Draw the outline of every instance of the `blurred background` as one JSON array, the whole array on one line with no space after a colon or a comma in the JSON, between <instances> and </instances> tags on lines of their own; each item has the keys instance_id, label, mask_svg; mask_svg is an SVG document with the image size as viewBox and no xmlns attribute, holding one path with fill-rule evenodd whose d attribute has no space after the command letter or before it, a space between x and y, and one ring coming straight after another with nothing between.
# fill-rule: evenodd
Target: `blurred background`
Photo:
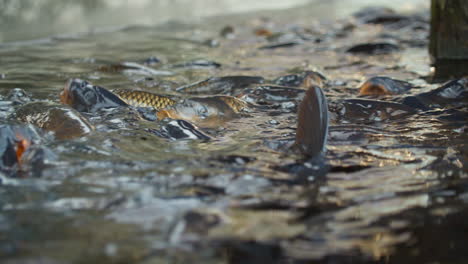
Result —
<instances>
[{"instance_id":1,"label":"blurred background","mask_svg":"<svg viewBox=\"0 0 468 264\"><path fill-rule=\"evenodd\" d=\"M310 13L318 19L344 16L366 5L384 5L400 10L428 7L429 1L423 0L289 0L156 0L43 0L0 0L0 42L8 42L35 39L53 35L100 30L108 30L130 25L151 25L160 24L168 21L197 22L201 19L208 16L216 16L244 12L257 12L263 10L276 10L290 8L297 8Z\"/></svg>"}]
</instances>

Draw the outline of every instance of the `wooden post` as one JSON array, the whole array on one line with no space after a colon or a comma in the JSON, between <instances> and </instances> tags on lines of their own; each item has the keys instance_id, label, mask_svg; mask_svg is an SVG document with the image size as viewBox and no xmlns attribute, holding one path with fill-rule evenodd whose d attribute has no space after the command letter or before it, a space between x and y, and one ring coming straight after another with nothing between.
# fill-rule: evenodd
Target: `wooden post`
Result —
<instances>
[{"instance_id":1,"label":"wooden post","mask_svg":"<svg viewBox=\"0 0 468 264\"><path fill-rule=\"evenodd\" d=\"M433 80L445 80L464 76L468 76L468 0L431 0L431 26L429 50L431 56L432 64L435 68Z\"/></svg>"}]
</instances>

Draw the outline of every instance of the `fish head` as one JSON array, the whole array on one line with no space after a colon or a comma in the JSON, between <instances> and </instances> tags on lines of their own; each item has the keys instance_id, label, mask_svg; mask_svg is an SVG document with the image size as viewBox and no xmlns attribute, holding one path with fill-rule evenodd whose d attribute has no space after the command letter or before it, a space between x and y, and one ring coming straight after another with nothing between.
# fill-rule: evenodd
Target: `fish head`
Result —
<instances>
[{"instance_id":1,"label":"fish head","mask_svg":"<svg viewBox=\"0 0 468 264\"><path fill-rule=\"evenodd\" d=\"M106 89L102 87L96 86L84 80L78 79L71 79L66 85L64 89L60 95L60 101L71 106L75 109L82 112L94 112L102 108L107 108L121 106L127 106L127 104L123 101L116 95Z\"/></svg>"},{"instance_id":2,"label":"fish head","mask_svg":"<svg viewBox=\"0 0 468 264\"><path fill-rule=\"evenodd\" d=\"M30 148L38 139L38 135L36 131L29 126L17 125L0 125L0 171L7 172L13 172L21 163L22 158L24 154L28 152Z\"/></svg>"}]
</instances>

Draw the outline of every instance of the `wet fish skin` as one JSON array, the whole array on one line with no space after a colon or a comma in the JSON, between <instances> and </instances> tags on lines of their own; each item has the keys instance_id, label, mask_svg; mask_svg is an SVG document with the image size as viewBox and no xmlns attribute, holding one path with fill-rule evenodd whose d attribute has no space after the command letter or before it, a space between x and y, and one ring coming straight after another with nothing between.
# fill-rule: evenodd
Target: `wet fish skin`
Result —
<instances>
[{"instance_id":1,"label":"wet fish skin","mask_svg":"<svg viewBox=\"0 0 468 264\"><path fill-rule=\"evenodd\" d=\"M152 93L144 91L126 90L118 90L113 92L129 105L136 107L151 107L157 110L159 110L175 104L176 101L168 97L159 95Z\"/></svg>"},{"instance_id":2,"label":"wet fish skin","mask_svg":"<svg viewBox=\"0 0 468 264\"><path fill-rule=\"evenodd\" d=\"M346 50L347 53L358 54L373 55L388 54L402 50L401 49L398 45L388 42L375 42L373 43L364 43L355 45L351 47Z\"/></svg>"},{"instance_id":3,"label":"wet fish skin","mask_svg":"<svg viewBox=\"0 0 468 264\"><path fill-rule=\"evenodd\" d=\"M95 112L101 109L106 108L112 108L122 106L128 106L128 104L126 103L116 95L104 88L99 86L95 86L88 82L84 80L78 79L70 79L60 94L60 99L61 103L69 105L76 110L82 112Z\"/></svg>"},{"instance_id":4,"label":"wet fish skin","mask_svg":"<svg viewBox=\"0 0 468 264\"><path fill-rule=\"evenodd\" d=\"M274 80L273 79L273 83L280 86L299 87L306 89L310 88L314 85L322 87L327 79L324 75L316 71L306 71L299 74L293 74L282 76Z\"/></svg>"},{"instance_id":5,"label":"wet fish skin","mask_svg":"<svg viewBox=\"0 0 468 264\"><path fill-rule=\"evenodd\" d=\"M333 103L330 107L332 114L337 116L337 119L343 119L347 121L357 122L362 124L366 123L381 122L398 119L417 113L417 110L404 104L379 100L363 99L345 99Z\"/></svg>"},{"instance_id":6,"label":"wet fish skin","mask_svg":"<svg viewBox=\"0 0 468 264\"><path fill-rule=\"evenodd\" d=\"M39 140L39 136L36 130L32 126L11 124L2 124L0 127L0 171L8 174L9 175L15 174L16 170L17 170L23 156L29 149L33 145Z\"/></svg>"},{"instance_id":7,"label":"wet fish skin","mask_svg":"<svg viewBox=\"0 0 468 264\"><path fill-rule=\"evenodd\" d=\"M182 120L164 120L161 129L155 130L150 128L149 132L156 134L158 136L172 140L187 139L210 140L211 137L202 132L199 128L189 122Z\"/></svg>"},{"instance_id":8,"label":"wet fish skin","mask_svg":"<svg viewBox=\"0 0 468 264\"><path fill-rule=\"evenodd\" d=\"M209 125L209 124L217 126L221 122L238 117L239 113L247 108L248 106L246 102L235 97L218 95L219 96L195 97L187 98L163 110L159 111L157 115L160 120L167 117L175 119L181 119L204 124L205 125Z\"/></svg>"},{"instance_id":9,"label":"wet fish skin","mask_svg":"<svg viewBox=\"0 0 468 264\"><path fill-rule=\"evenodd\" d=\"M178 64L173 65L172 67L175 68L189 68L196 69L201 68L199 69L208 68L220 68L222 65L219 63L218 62L201 59L196 59L198 60L194 60Z\"/></svg>"},{"instance_id":10,"label":"wet fish skin","mask_svg":"<svg viewBox=\"0 0 468 264\"><path fill-rule=\"evenodd\" d=\"M324 152L328 134L328 107L326 98L321 88L317 86L309 88L304 98L300 104L298 110L298 123L296 132L295 145L305 156L312 158L320 156Z\"/></svg>"},{"instance_id":11,"label":"wet fish skin","mask_svg":"<svg viewBox=\"0 0 468 264\"><path fill-rule=\"evenodd\" d=\"M254 102L260 104L270 104L278 102L294 101L298 101L302 100L306 90L314 86L323 87L327 79L323 74L315 71L306 71L299 74L294 74L282 76L273 80L273 84L255 84L244 90L237 96L250 102Z\"/></svg>"},{"instance_id":12,"label":"wet fish skin","mask_svg":"<svg viewBox=\"0 0 468 264\"><path fill-rule=\"evenodd\" d=\"M6 98L8 101L12 101L13 104L17 105L27 103L32 101L31 97L30 96L27 92L20 88L13 88L9 93Z\"/></svg>"},{"instance_id":13,"label":"wet fish skin","mask_svg":"<svg viewBox=\"0 0 468 264\"><path fill-rule=\"evenodd\" d=\"M94 130L93 125L82 115L77 111L67 106L54 104L50 102L39 101L37 102L27 103L17 109L13 116L16 120L33 125L42 129L53 132L56 138L61 140L75 138L89 133Z\"/></svg>"},{"instance_id":14,"label":"wet fish skin","mask_svg":"<svg viewBox=\"0 0 468 264\"><path fill-rule=\"evenodd\" d=\"M302 44L302 41L298 40L292 40L294 41L289 41L277 43L265 45L258 48L260 50L265 50L283 48L288 48Z\"/></svg>"},{"instance_id":15,"label":"wet fish skin","mask_svg":"<svg viewBox=\"0 0 468 264\"><path fill-rule=\"evenodd\" d=\"M401 94L406 92L412 88L411 84L406 82L382 76L376 76L368 79L360 86L359 91L359 95L392 95Z\"/></svg>"},{"instance_id":16,"label":"wet fish skin","mask_svg":"<svg viewBox=\"0 0 468 264\"><path fill-rule=\"evenodd\" d=\"M392 9L384 7L374 6L370 6L372 7L367 7L360 10L354 13L353 16L361 22L367 24L390 24L399 22L409 20L409 18L405 16L398 14Z\"/></svg>"},{"instance_id":17,"label":"wet fish skin","mask_svg":"<svg viewBox=\"0 0 468 264\"><path fill-rule=\"evenodd\" d=\"M239 97L250 102L252 101L259 104L270 104L279 102L294 101L300 101L303 97L306 91L301 88L284 86L276 85L270 85L266 84L264 85L255 85L254 87L246 89L244 91Z\"/></svg>"},{"instance_id":18,"label":"wet fish skin","mask_svg":"<svg viewBox=\"0 0 468 264\"><path fill-rule=\"evenodd\" d=\"M158 111L157 115L159 119L167 118L182 119L192 121L203 121L203 119L220 117L220 119L230 119L236 117L238 113L242 111L248 107L247 103L240 99L230 96L221 95L200 97L192 97L177 101L167 97L144 91L120 90L122 91L114 91L119 97L131 106L138 107L151 107Z\"/></svg>"},{"instance_id":19,"label":"wet fish skin","mask_svg":"<svg viewBox=\"0 0 468 264\"><path fill-rule=\"evenodd\" d=\"M444 84L440 87L430 91L407 97L399 99L400 103L407 105L416 109L424 110L428 110L433 108L437 108L449 106L461 106L465 105L468 101L468 77L458 79L449 81Z\"/></svg>"},{"instance_id":20,"label":"wet fish skin","mask_svg":"<svg viewBox=\"0 0 468 264\"><path fill-rule=\"evenodd\" d=\"M133 62L121 62L121 63L109 65L103 65L97 69L103 72L122 72L131 74L135 74L147 76L169 76L174 74L170 71L156 70L155 69Z\"/></svg>"}]
</instances>

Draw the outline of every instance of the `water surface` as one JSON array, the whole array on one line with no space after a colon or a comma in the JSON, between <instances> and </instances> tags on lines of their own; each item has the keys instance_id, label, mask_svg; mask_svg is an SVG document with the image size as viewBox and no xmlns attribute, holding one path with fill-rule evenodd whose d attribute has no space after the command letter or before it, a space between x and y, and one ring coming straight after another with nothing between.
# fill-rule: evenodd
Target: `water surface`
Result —
<instances>
[{"instance_id":1,"label":"water surface","mask_svg":"<svg viewBox=\"0 0 468 264\"><path fill-rule=\"evenodd\" d=\"M409 94L417 94L441 86L425 82L429 61L426 54L428 9L419 9L421 0L410 6L397 6L399 1L393 1L398 10L420 17L423 22L420 27L391 29L381 26L359 24L349 17L349 13L370 1L361 1L351 8L347 1L321 1L286 11L273 11L205 18L197 24L178 22L143 21L120 29L89 31L88 24L70 33L66 27L47 32L53 35L30 41L0 43L0 95L5 96L14 88L22 88L34 99L59 103L59 93L69 78L81 78L110 89L137 89L169 95L180 95L175 88L214 76L242 75L263 76L268 82L282 75L309 70L320 70L328 79L324 89L329 101L331 117L327 159L331 169L326 177L312 177L298 185L294 174L280 168L303 158L278 146L291 141L295 134L297 100L291 99L275 104L270 108L259 108L236 119L210 127L199 126L214 139L210 141L169 141L146 131L158 125L142 119L132 109L117 109L84 115L95 125L96 131L86 136L69 140L46 139L43 143L56 155L41 172L41 177L7 178L0 188L0 257L4 263L28 263L39 259L46 263L304 263L315 262L398 263L461 263L468 258L465 248L467 235L465 222L468 211L467 148L466 105L444 105L430 111L400 112L387 116L377 113L349 115L342 111L340 99L358 98L358 85L369 76L383 75L410 82L416 86ZM352 45L380 38L384 34L404 48L393 54L370 56L353 55L343 52ZM126 61L141 63L153 56L161 60L151 68L172 72L172 75L149 75L135 72L103 71L102 67ZM296 41L298 31L311 38L289 47L273 49L258 49L273 42L253 33L258 29L266 29L284 37L277 43ZM177 66L198 59L218 62L222 67L181 67ZM219 33L226 26L234 27L234 37L224 38ZM115 7L101 4L107 8L123 9L124 3L116 2ZM1 123L9 122L6 111L2 110ZM5 40L21 40L24 36L10 35ZM142 1L137 6L146 7L150 2ZM220 4L233 5L230 1L215 2Z\"/></svg>"}]
</instances>

